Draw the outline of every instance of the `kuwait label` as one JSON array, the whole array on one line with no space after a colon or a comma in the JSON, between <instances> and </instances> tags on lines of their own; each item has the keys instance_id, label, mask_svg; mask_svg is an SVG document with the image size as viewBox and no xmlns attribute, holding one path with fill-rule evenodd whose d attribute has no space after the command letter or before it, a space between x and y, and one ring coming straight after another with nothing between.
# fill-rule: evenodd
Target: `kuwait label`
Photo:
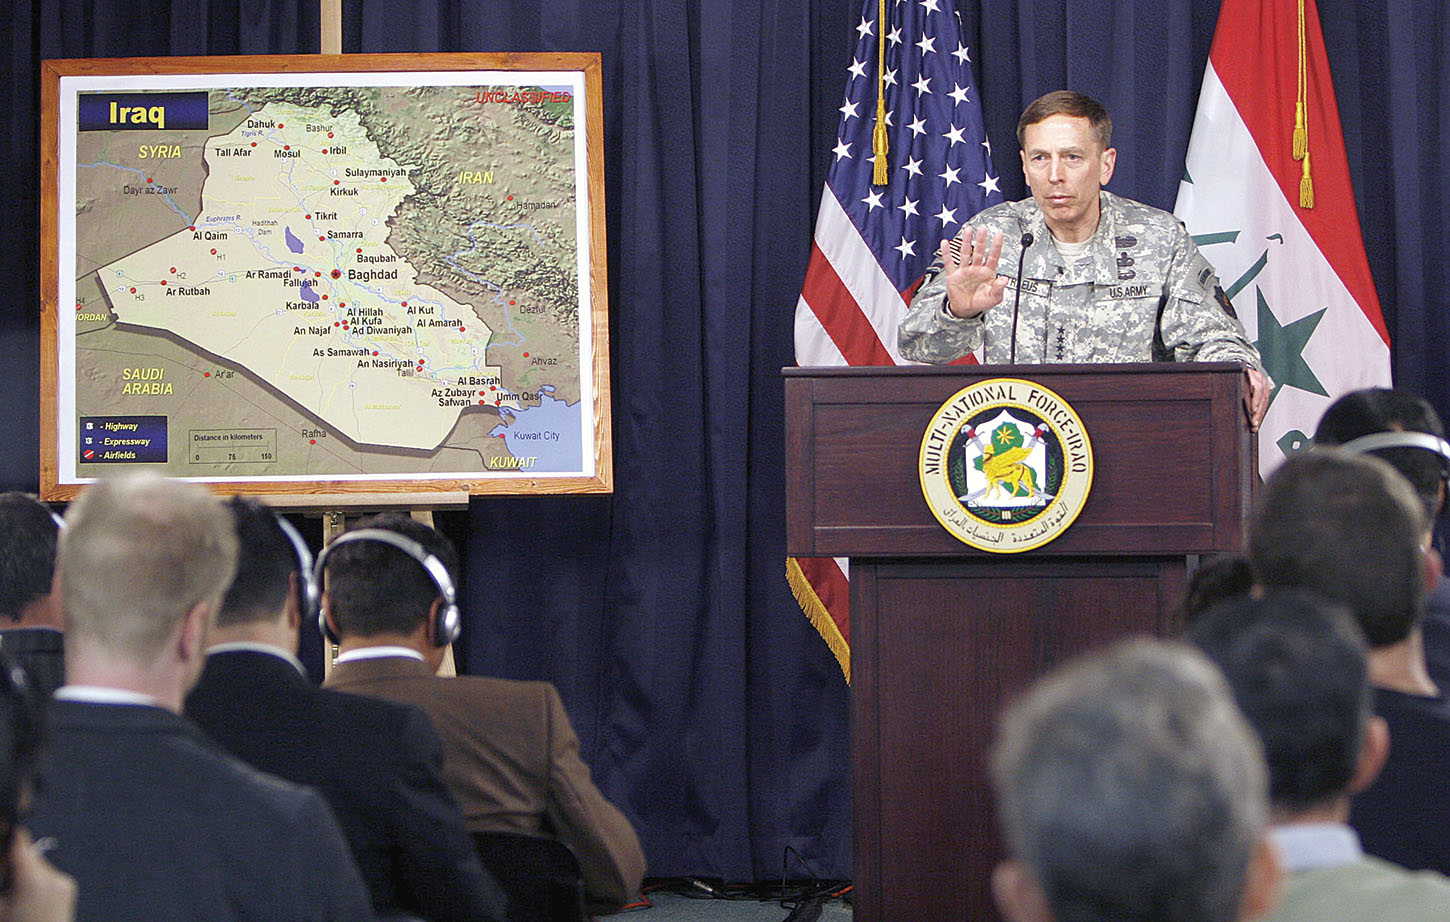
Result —
<instances>
[{"instance_id":1,"label":"kuwait label","mask_svg":"<svg viewBox=\"0 0 1450 922\"><path fill-rule=\"evenodd\" d=\"M1020 379L987 379L959 391L936 411L922 439L918 468L924 497L935 518L957 539L977 549L999 553L1021 552L1045 545L1063 533L1082 511L1092 483L1093 463L1090 439L1080 418L1060 396L1040 385Z\"/></svg>"}]
</instances>

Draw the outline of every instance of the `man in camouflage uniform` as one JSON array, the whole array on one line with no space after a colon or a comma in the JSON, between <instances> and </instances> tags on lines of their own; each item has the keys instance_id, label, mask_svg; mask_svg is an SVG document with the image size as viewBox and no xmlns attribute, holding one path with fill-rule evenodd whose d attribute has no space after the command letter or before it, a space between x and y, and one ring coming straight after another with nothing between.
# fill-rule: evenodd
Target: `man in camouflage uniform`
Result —
<instances>
[{"instance_id":1,"label":"man in camouflage uniform","mask_svg":"<svg viewBox=\"0 0 1450 922\"><path fill-rule=\"evenodd\" d=\"M945 364L983 347L987 363L1097 363L1163 361L1235 361L1243 363L1251 383L1247 411L1255 429L1266 413L1271 389L1258 353L1235 316L1213 269L1172 214L1102 191L1113 174L1117 151L1110 146L1111 120L1099 102L1073 91L1056 91L1031 103L1017 127L1024 172L1033 198L999 205L978 214L955 240L946 241L898 330L900 353L909 360ZM1018 258L1023 259L1020 307L1015 316L1003 298L1016 284Z\"/></svg>"}]
</instances>

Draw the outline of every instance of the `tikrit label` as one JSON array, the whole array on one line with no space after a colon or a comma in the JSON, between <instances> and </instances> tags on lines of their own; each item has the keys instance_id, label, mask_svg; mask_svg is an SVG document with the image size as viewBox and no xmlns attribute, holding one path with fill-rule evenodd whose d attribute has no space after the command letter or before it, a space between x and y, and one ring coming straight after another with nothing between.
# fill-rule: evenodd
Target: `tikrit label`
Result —
<instances>
[{"instance_id":1,"label":"tikrit label","mask_svg":"<svg viewBox=\"0 0 1450 922\"><path fill-rule=\"evenodd\" d=\"M936 411L922 439L918 467L923 494L934 517L957 539L977 549L998 553L1018 553L1042 546L1060 536L1074 522L1084 505L1094 476L1090 438L1080 418L1060 396L1043 386L1021 379L989 379L960 390Z\"/></svg>"}]
</instances>

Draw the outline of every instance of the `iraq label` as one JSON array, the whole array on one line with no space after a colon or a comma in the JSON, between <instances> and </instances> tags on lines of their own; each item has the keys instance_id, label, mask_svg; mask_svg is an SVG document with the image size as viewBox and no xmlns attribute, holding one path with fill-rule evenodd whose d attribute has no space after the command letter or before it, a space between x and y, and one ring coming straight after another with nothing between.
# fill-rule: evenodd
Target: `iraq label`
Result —
<instances>
[{"instance_id":1,"label":"iraq label","mask_svg":"<svg viewBox=\"0 0 1450 922\"><path fill-rule=\"evenodd\" d=\"M1091 443L1081 419L1060 396L1040 385L1025 380L1001 378L982 381L956 393L936 411L922 439L918 471L924 496L934 517L957 539L973 547L994 553L1016 553L1043 546L1061 535L1080 514L1091 487L1093 472Z\"/></svg>"}]
</instances>

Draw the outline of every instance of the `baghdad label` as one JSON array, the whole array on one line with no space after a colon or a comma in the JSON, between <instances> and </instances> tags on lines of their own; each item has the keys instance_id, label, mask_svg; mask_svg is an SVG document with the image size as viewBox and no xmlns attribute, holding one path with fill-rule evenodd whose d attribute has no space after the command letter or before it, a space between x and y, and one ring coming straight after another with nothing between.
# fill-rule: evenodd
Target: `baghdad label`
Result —
<instances>
[{"instance_id":1,"label":"baghdad label","mask_svg":"<svg viewBox=\"0 0 1450 922\"><path fill-rule=\"evenodd\" d=\"M936 411L922 439L918 468L923 494L934 517L957 539L982 551L1013 554L1042 546L1060 536L1080 514L1092 485L1093 467L1091 443L1081 419L1059 395L1041 385L1020 379L998 378L981 381L956 393Z\"/></svg>"}]
</instances>

